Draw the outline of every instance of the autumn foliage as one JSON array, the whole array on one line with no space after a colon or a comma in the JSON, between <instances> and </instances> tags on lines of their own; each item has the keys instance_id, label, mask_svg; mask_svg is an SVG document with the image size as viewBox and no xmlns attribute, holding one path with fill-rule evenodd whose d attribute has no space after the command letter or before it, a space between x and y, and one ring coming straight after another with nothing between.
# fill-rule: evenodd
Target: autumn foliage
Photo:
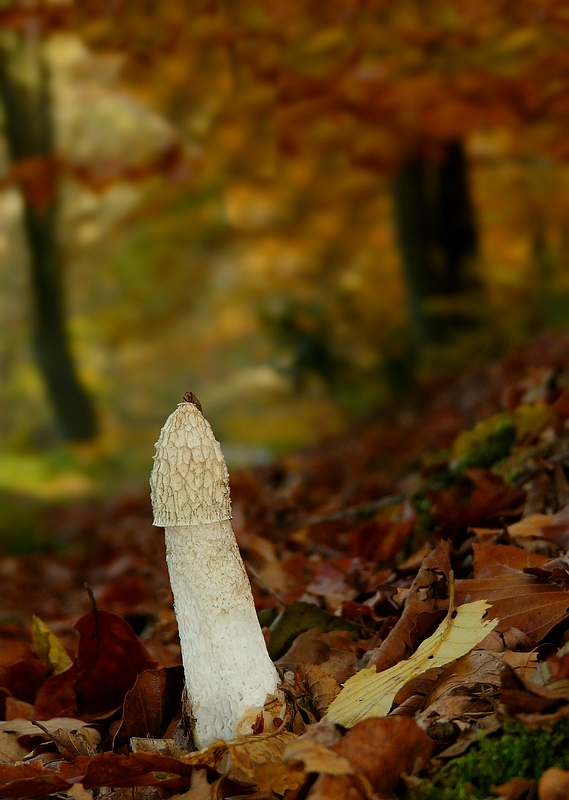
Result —
<instances>
[{"instance_id":1,"label":"autumn foliage","mask_svg":"<svg viewBox=\"0 0 569 800\"><path fill-rule=\"evenodd\" d=\"M18 797L110 787L118 799L122 786L136 792L152 785L157 797L169 797L175 791L208 798L237 796L334 798L386 796L403 789L402 776L436 777L441 765L464 752L482 729L498 736L504 724L546 725L567 717L567 558L569 489L565 472L569 386L566 369L567 336L540 340L501 363L443 387L425 385L421 407L410 403L389 421L375 423L329 444L232 477L235 525L271 653L283 673L291 704L280 729L191 752L179 728L183 679L161 532L152 527L147 493L53 511L44 521L53 539L65 542L66 555L47 553L0 560L3 614L0 629L2 710L0 782L2 796ZM448 610L451 568L455 575L456 604L486 600L497 626L475 649L444 666L422 672L398 690L388 716L364 719L347 732L333 725L325 714L344 682L373 664L379 673L406 660L439 625ZM566 764L555 761L540 783L539 797L548 800L547 785L564 786ZM517 421L516 436L500 441L506 418ZM31 629L31 613L48 624Z\"/></svg>"}]
</instances>

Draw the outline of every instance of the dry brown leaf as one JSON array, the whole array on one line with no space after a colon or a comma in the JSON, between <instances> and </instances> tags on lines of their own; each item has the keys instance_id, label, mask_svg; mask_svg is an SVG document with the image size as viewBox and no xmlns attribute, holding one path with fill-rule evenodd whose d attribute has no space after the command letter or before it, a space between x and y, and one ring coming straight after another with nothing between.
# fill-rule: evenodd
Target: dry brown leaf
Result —
<instances>
[{"instance_id":1,"label":"dry brown leaf","mask_svg":"<svg viewBox=\"0 0 569 800\"><path fill-rule=\"evenodd\" d=\"M23 759L27 755L28 751L19 742L17 734L5 731L0 731L0 763L8 764L12 764Z\"/></svg>"},{"instance_id":2,"label":"dry brown leaf","mask_svg":"<svg viewBox=\"0 0 569 800\"><path fill-rule=\"evenodd\" d=\"M565 800L569 795L569 772L555 767L545 771L540 778L538 784L538 800Z\"/></svg>"},{"instance_id":3,"label":"dry brown leaf","mask_svg":"<svg viewBox=\"0 0 569 800\"><path fill-rule=\"evenodd\" d=\"M512 546L498 545L474 544L474 578L457 581L456 586L457 602L464 602L467 598L471 601L484 599L493 605L488 614L489 618L500 619L496 630L502 632L512 627L517 628L539 642L554 628L567 619L569 606L569 591L522 571L527 568L540 567L547 561L546 557L533 554Z\"/></svg>"},{"instance_id":4,"label":"dry brown leaf","mask_svg":"<svg viewBox=\"0 0 569 800\"><path fill-rule=\"evenodd\" d=\"M357 723L339 743L332 748L337 754L346 758L350 762L356 773L363 775L370 783L376 793L387 795L394 791L403 773L410 775L422 768L432 755L434 744L424 731L422 731L413 719L401 716L368 719Z\"/></svg>"},{"instance_id":5,"label":"dry brown leaf","mask_svg":"<svg viewBox=\"0 0 569 800\"><path fill-rule=\"evenodd\" d=\"M69 730L61 728L56 728L53 732L53 738L60 751L64 756L68 750L74 757L78 755L93 756L97 752L97 748L101 741L101 735L97 730L86 726L77 730Z\"/></svg>"},{"instance_id":6,"label":"dry brown leaf","mask_svg":"<svg viewBox=\"0 0 569 800\"><path fill-rule=\"evenodd\" d=\"M285 763L292 763L301 762L306 773L318 773L332 775L352 775L354 771L348 759L339 755L335 752L319 742L301 737L287 745L283 757Z\"/></svg>"},{"instance_id":7,"label":"dry brown leaf","mask_svg":"<svg viewBox=\"0 0 569 800\"><path fill-rule=\"evenodd\" d=\"M523 800L527 797L530 790L536 786L534 780L517 777L513 777L507 783L492 788L493 793L497 795L499 800Z\"/></svg>"},{"instance_id":8,"label":"dry brown leaf","mask_svg":"<svg viewBox=\"0 0 569 800\"><path fill-rule=\"evenodd\" d=\"M12 737L16 741L22 740L29 742L31 738L35 739L40 738L53 741L60 753L67 759L71 760L79 756L92 756L96 754L98 746L101 741L101 733L82 721L69 718L60 718L36 724L26 720L16 719L8 722L0 723L0 727L5 726L5 730L0 730L0 760L2 756L2 744L8 743L8 737ZM29 751L22 747L25 756Z\"/></svg>"},{"instance_id":9,"label":"dry brown leaf","mask_svg":"<svg viewBox=\"0 0 569 800\"><path fill-rule=\"evenodd\" d=\"M223 772L231 779L253 784L270 782L270 789L281 792L296 785L290 778L282 759L283 752L290 741L298 738L295 733L288 731L240 737L228 742L218 741L198 751L181 756L180 760L184 763L200 768L221 769L221 761L227 756L227 761L223 765Z\"/></svg>"},{"instance_id":10,"label":"dry brown leaf","mask_svg":"<svg viewBox=\"0 0 569 800\"><path fill-rule=\"evenodd\" d=\"M359 661L365 650L361 643L353 640L350 631L337 631L321 632L315 628L304 632L296 637L288 652L275 662L280 667L293 670L300 664L313 664L320 665L322 669L340 683L345 681L356 672Z\"/></svg>"},{"instance_id":11,"label":"dry brown leaf","mask_svg":"<svg viewBox=\"0 0 569 800\"><path fill-rule=\"evenodd\" d=\"M294 788L288 785L286 768L282 762L283 753L288 744L297 738L296 734L288 731L272 735L243 737L228 743L228 753L230 765L227 771L228 777L234 780L257 784L257 771L267 776L267 771L261 767L271 766L275 783L271 788L275 791L281 793L288 788Z\"/></svg>"},{"instance_id":12,"label":"dry brown leaf","mask_svg":"<svg viewBox=\"0 0 569 800\"><path fill-rule=\"evenodd\" d=\"M310 696L314 708L320 717L326 713L330 704L339 693L341 688L339 682L325 671L322 667L314 664L302 664L297 667L294 674L295 689L300 693L305 692Z\"/></svg>"},{"instance_id":13,"label":"dry brown leaf","mask_svg":"<svg viewBox=\"0 0 569 800\"><path fill-rule=\"evenodd\" d=\"M424 560L420 570L413 582L401 617L377 650L369 663L370 667L375 666L379 673L407 658L413 651L420 640L428 633L432 631L444 616L448 607L447 589L446 585L450 569L450 543L442 540Z\"/></svg>"},{"instance_id":14,"label":"dry brown leaf","mask_svg":"<svg viewBox=\"0 0 569 800\"><path fill-rule=\"evenodd\" d=\"M372 800L373 794L370 786L361 787L362 780L357 782L361 785L356 785L355 780L355 776L333 776L322 774L317 777L307 796L307 800L362 800L365 798Z\"/></svg>"},{"instance_id":15,"label":"dry brown leaf","mask_svg":"<svg viewBox=\"0 0 569 800\"><path fill-rule=\"evenodd\" d=\"M79 782L74 784L71 788L67 790L66 795L74 800L93 800L93 793L87 790L83 787L82 783Z\"/></svg>"},{"instance_id":16,"label":"dry brown leaf","mask_svg":"<svg viewBox=\"0 0 569 800\"><path fill-rule=\"evenodd\" d=\"M207 772L205 769L195 769L191 776L191 783L189 791L172 796L169 800L216 800L218 796L215 783L208 783Z\"/></svg>"}]
</instances>

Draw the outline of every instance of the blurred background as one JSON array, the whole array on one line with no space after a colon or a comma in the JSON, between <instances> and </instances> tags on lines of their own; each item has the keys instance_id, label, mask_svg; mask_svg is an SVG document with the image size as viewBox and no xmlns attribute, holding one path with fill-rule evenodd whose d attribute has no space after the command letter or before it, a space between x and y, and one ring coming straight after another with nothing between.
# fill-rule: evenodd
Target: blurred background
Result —
<instances>
[{"instance_id":1,"label":"blurred background","mask_svg":"<svg viewBox=\"0 0 569 800\"><path fill-rule=\"evenodd\" d=\"M144 485L159 428L187 389L198 395L232 466L261 463L337 432L389 406L420 377L455 370L499 356L510 346L569 322L569 13L564 0L243 0L98 0L0 0L0 519L0 533L15 550L26 547L37 509L48 503Z\"/></svg>"}]
</instances>

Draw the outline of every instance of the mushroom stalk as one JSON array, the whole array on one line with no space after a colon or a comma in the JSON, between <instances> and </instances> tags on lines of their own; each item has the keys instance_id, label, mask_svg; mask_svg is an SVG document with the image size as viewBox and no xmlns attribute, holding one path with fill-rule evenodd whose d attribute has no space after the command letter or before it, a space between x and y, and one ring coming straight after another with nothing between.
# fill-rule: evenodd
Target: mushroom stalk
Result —
<instances>
[{"instance_id":1,"label":"mushroom stalk","mask_svg":"<svg viewBox=\"0 0 569 800\"><path fill-rule=\"evenodd\" d=\"M228 471L220 446L193 395L189 394L166 421L158 439L150 481L155 525L165 528L166 554L178 626L187 693L194 725L192 736L198 746L203 747L219 739L227 740L246 733L242 726L253 722L279 684L279 676L268 654L256 613L251 589L232 528Z\"/></svg>"}]
</instances>

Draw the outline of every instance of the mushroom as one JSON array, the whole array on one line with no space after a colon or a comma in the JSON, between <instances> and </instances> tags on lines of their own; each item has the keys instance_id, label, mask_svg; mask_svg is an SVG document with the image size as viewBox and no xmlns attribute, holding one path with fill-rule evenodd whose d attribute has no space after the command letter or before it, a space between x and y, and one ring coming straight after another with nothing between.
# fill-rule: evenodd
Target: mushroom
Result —
<instances>
[{"instance_id":1,"label":"mushroom","mask_svg":"<svg viewBox=\"0 0 569 800\"><path fill-rule=\"evenodd\" d=\"M150 481L155 525L165 528L166 554L178 625L187 696L191 707L190 719L193 726L192 737L197 746L203 747L219 739L227 740L253 732L252 728L267 699L274 695L279 683L278 673L269 656L256 613L251 589L231 524L231 512L228 471L220 446L194 395L187 392L183 401L166 421L158 439Z\"/></svg>"}]
</instances>

